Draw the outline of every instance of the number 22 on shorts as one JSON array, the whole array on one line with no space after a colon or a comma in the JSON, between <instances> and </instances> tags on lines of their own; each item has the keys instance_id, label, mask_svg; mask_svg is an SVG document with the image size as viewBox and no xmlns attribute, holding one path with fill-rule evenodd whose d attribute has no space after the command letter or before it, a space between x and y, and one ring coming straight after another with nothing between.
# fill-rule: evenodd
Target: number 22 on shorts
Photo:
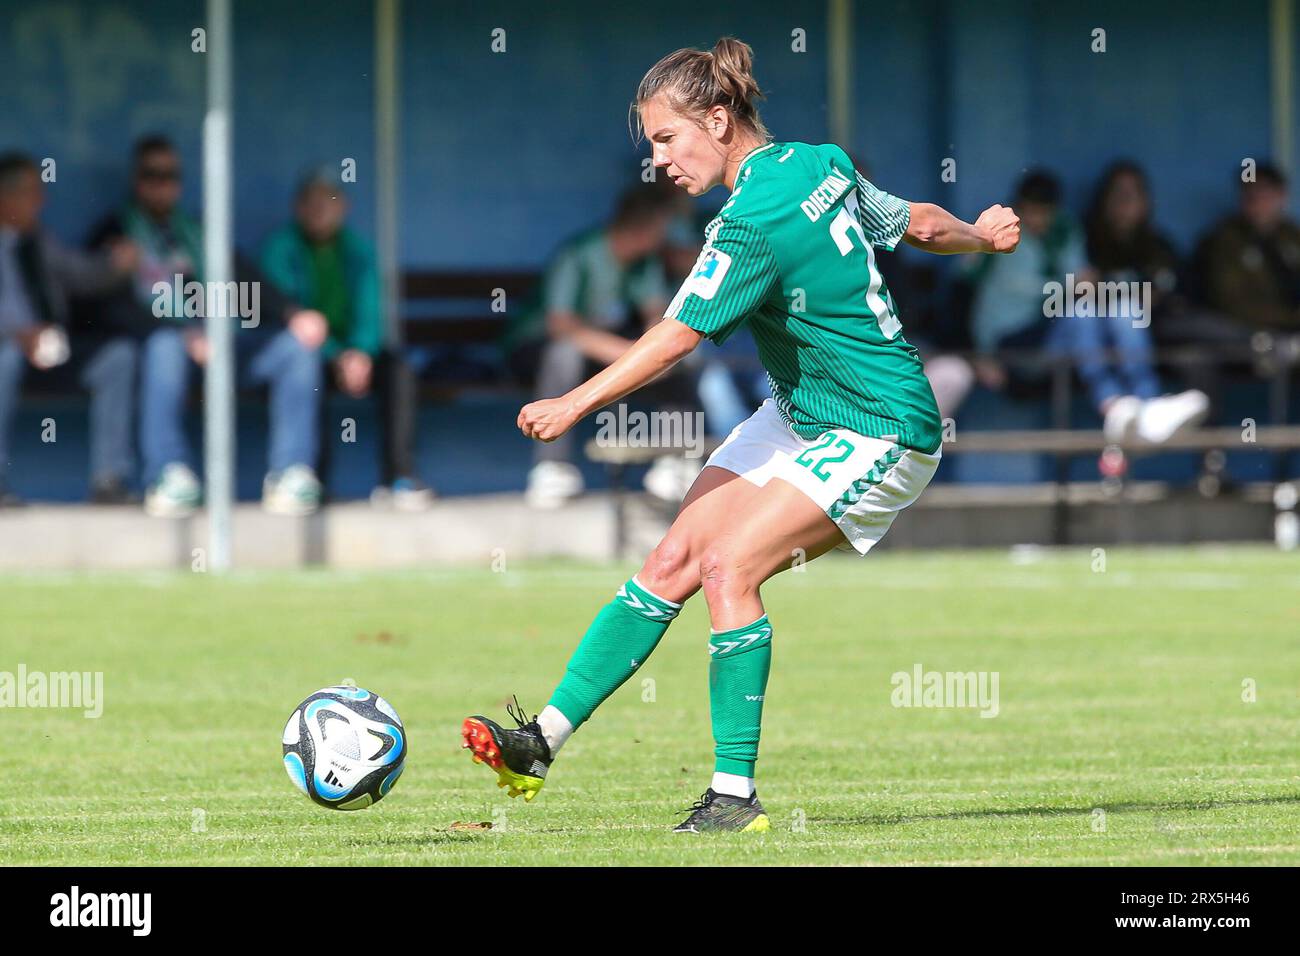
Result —
<instances>
[{"instance_id":1,"label":"number 22 on shorts","mask_svg":"<svg viewBox=\"0 0 1300 956\"><path fill-rule=\"evenodd\" d=\"M795 463L804 467L810 467L814 475L824 482L829 479L830 473L826 470L826 466L844 461L855 451L855 446L845 439L839 437L833 433L828 433L821 442L806 449L795 459ZM833 448L843 449L837 456L830 451L815 462L813 458L814 453Z\"/></svg>"}]
</instances>

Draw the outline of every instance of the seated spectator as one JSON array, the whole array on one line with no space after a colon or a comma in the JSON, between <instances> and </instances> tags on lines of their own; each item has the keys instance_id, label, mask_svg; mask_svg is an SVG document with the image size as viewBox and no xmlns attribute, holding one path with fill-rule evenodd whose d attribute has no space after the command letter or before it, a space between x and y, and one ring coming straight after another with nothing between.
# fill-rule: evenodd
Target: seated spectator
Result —
<instances>
[{"instance_id":1,"label":"seated spectator","mask_svg":"<svg viewBox=\"0 0 1300 956\"><path fill-rule=\"evenodd\" d=\"M126 281L136 252L129 243L116 243L101 256L93 257L65 247L39 224L45 194L37 163L22 153L0 155L0 506L22 504L7 484L11 457L9 441L21 385L29 369L49 378L60 365L90 392L90 498L96 503L123 503L131 499L127 487L133 464L131 426L134 419L134 397L137 350L132 340L97 329L69 340L67 328L71 295L99 295Z\"/></svg>"},{"instance_id":2,"label":"seated spectator","mask_svg":"<svg viewBox=\"0 0 1300 956\"><path fill-rule=\"evenodd\" d=\"M379 273L371 245L345 223L349 206L335 171L324 169L311 173L299 186L294 205L294 220L271 234L264 243L260 264L268 278L295 301L324 313L330 330L321 351L332 373L330 380L337 389L354 398L373 396L378 405L381 435L381 485L372 500L390 498L398 509L409 510L427 507L433 493L416 475L414 456L415 416L415 379L399 348L385 347ZM324 475L329 450L336 431L323 420L320 471Z\"/></svg>"},{"instance_id":3,"label":"seated spectator","mask_svg":"<svg viewBox=\"0 0 1300 956\"><path fill-rule=\"evenodd\" d=\"M1172 243L1153 225L1151 201L1146 175L1138 165L1129 160L1120 160L1108 167L1099 181L1086 218L1087 251L1090 262L1102 281L1135 281L1150 282L1152 291L1152 321L1156 321L1169 306L1177 290L1179 261Z\"/></svg>"},{"instance_id":4,"label":"seated spectator","mask_svg":"<svg viewBox=\"0 0 1300 956\"><path fill-rule=\"evenodd\" d=\"M1182 378L1211 397L1211 407L1217 407L1223 391L1223 346L1245 349L1249 335L1192 304L1181 283L1179 258L1170 240L1153 225L1149 181L1141 168L1129 160L1114 162L1103 175L1094 194L1086 222L1089 259L1103 282L1142 282L1151 290L1150 315L1151 331L1157 344L1172 346L1214 346L1214 349L1182 349L1176 364Z\"/></svg>"},{"instance_id":5,"label":"seated spectator","mask_svg":"<svg viewBox=\"0 0 1300 956\"><path fill-rule=\"evenodd\" d=\"M1031 362L1027 371L1020 362L1009 368L997 354L1004 351L1034 353L1047 359L1064 355L1074 361L1110 441L1140 440L1158 444L1199 423L1208 410L1208 398L1197 390L1163 396L1155 372L1149 326L1126 310L1108 310L1091 315L1086 308L1076 308L1074 315L1051 316L1047 307L1050 283L1059 283L1065 298L1072 298L1071 289L1097 281L1097 275L1087 262L1082 231L1060 207L1060 185L1052 175L1037 170L1023 177L1012 203L1021 219L1022 242L1014 255L984 257L979 267L972 314L972 333L977 353L976 372L985 387L1000 389L1044 374L1042 365Z\"/></svg>"},{"instance_id":6,"label":"seated spectator","mask_svg":"<svg viewBox=\"0 0 1300 956\"><path fill-rule=\"evenodd\" d=\"M563 244L553 257L543 279L540 305L523 311L507 329L503 344L512 370L525 381L536 368L536 393L540 398L562 395L620 356L644 330L661 320L670 296L657 252L663 243L670 210L652 188L635 188L624 194L610 223L590 230ZM576 430L551 443L535 443L534 464L528 477L527 500L535 507L555 507L584 490L582 475L574 463ZM659 404L685 410L698 407L694 377L687 368L661 378L642 396Z\"/></svg>"},{"instance_id":7,"label":"seated spectator","mask_svg":"<svg viewBox=\"0 0 1300 956\"><path fill-rule=\"evenodd\" d=\"M118 295L111 304L114 324L142 341L140 441L146 487L145 510L155 516L181 517L192 513L201 501L201 487L183 423L192 367L207 364L208 344L201 317L171 316L177 309L159 309L165 316L155 316L155 303L184 301L184 283L203 280L201 225L180 209L181 163L175 147L165 138L151 135L139 141L134 150L132 196L123 208L100 224L91 237L96 247L126 235L140 251L133 287ZM327 335L325 316L288 302L243 256L235 255L234 280L257 292L260 306L256 326L235 328L234 342L239 383L270 387L269 469L263 487L263 506L274 514L308 514L318 507L322 491L314 470L317 451L319 393L322 377L319 350Z\"/></svg>"},{"instance_id":8,"label":"seated spectator","mask_svg":"<svg viewBox=\"0 0 1300 956\"><path fill-rule=\"evenodd\" d=\"M1198 261L1204 270L1206 303L1250 330L1300 332L1300 226L1286 215L1288 196L1286 177L1275 166L1258 165L1254 181L1240 184L1239 211L1216 225L1202 241Z\"/></svg>"}]
</instances>

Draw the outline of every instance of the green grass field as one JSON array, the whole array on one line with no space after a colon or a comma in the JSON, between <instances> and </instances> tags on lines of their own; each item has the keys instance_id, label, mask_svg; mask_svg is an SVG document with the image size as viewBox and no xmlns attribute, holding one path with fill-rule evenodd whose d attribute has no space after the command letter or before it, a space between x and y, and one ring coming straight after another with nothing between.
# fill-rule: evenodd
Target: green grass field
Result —
<instances>
[{"instance_id":1,"label":"green grass field","mask_svg":"<svg viewBox=\"0 0 1300 956\"><path fill-rule=\"evenodd\" d=\"M712 766L707 701L707 619L702 600L691 601L655 655L571 741L534 804L509 799L459 747L459 718L480 710L499 717L509 693L540 710L587 621L632 569L558 563L369 574L331 572L8 577L1 580L0 671L103 671L105 712L98 720L67 709L0 709L0 862L11 864L1300 864L1300 559L1258 548L1176 551L1110 550L1100 574L1089 551L1054 552L1018 562L1006 552L824 559L768 585L765 598L776 629L758 786L774 826L768 835L674 836L667 830L708 783ZM411 743L407 771L386 801L361 813L317 808L294 789L281 766L279 734L293 706L314 689L349 677L389 698L405 721ZM999 713L989 720L973 709L895 708L891 675L919 664L927 670L998 672ZM1242 700L1246 680L1254 681L1255 702ZM491 821L491 831L453 827Z\"/></svg>"}]
</instances>

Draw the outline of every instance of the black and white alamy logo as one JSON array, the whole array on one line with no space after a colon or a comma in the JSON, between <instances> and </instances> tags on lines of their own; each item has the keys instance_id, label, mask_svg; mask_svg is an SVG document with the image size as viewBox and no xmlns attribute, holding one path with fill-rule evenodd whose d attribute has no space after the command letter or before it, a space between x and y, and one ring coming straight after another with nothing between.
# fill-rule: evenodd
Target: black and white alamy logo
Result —
<instances>
[{"instance_id":1,"label":"black and white alamy logo","mask_svg":"<svg viewBox=\"0 0 1300 956\"><path fill-rule=\"evenodd\" d=\"M74 884L68 893L57 893L50 897L51 908L50 925L56 927L130 927L134 936L148 936L151 931L151 894L147 892L125 893L103 893L83 892Z\"/></svg>"}]
</instances>

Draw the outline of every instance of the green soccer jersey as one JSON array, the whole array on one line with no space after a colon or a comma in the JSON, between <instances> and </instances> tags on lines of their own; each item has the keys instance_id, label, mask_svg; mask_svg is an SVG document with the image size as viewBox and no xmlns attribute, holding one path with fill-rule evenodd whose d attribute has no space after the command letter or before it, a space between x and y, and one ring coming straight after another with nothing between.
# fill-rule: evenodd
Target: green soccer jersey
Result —
<instances>
[{"instance_id":1,"label":"green soccer jersey","mask_svg":"<svg viewBox=\"0 0 1300 956\"><path fill-rule=\"evenodd\" d=\"M878 189L858 174L844 150L834 144L769 143L751 152L741 163L731 197L707 227L702 255L665 313L720 343L744 323L749 324L781 415L796 434L809 440L832 428L847 428L932 455L941 444L941 425L935 401L916 349L904 339L894 303L877 267L873 246L892 251L911 220L907 203Z\"/></svg>"}]
</instances>

